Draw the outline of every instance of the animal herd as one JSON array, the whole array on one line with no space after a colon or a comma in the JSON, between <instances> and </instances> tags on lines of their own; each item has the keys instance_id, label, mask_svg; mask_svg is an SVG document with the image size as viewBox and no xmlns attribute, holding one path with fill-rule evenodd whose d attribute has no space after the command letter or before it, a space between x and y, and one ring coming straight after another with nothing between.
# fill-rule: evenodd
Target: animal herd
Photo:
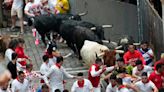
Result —
<instances>
[{"instance_id":1,"label":"animal herd","mask_svg":"<svg viewBox=\"0 0 164 92\"><path fill-rule=\"evenodd\" d=\"M64 14L52 15L48 16L46 15L42 15L30 18L29 17L28 24L29 26L33 26L37 30L41 37L42 42L46 45L44 46L48 45L45 39L46 36L49 40L53 41L52 40L49 34L50 33L56 33L60 35L66 42L66 43L74 52L74 53L78 54L80 60L81 58L88 66L93 63L96 58L96 54L98 57L102 57L103 60L106 65L110 66L115 64L115 62L116 56L115 58L116 53L123 53L123 51L118 51L116 46L115 46L112 51L106 44L105 46L106 42L108 44L111 42L109 41L103 41L106 40L104 36L104 28L110 28L113 26L111 25L97 25L93 23L87 21L83 21L81 17L87 14L87 12L79 14ZM124 43L125 42L121 42L118 44L122 46L120 47L126 47L120 43ZM126 40L125 43L128 43Z\"/></svg>"},{"instance_id":2,"label":"animal herd","mask_svg":"<svg viewBox=\"0 0 164 92\"><path fill-rule=\"evenodd\" d=\"M112 49L114 50L109 49L105 44L102 44L110 41L106 41L104 42L104 40L106 40L104 36L104 28L110 28L113 26L111 25L97 25L93 23L87 21L83 21L81 17L87 14L87 12L83 12L85 13L77 14L67 14L49 15L51 16L43 15L32 18L29 19L29 26L34 26L40 35L41 37L41 39L45 45L47 44L45 38L46 37L49 39L47 40L51 40L50 36L48 35L51 31L52 33L54 32L58 34L65 40L67 45L74 51L74 53L78 54L79 58L80 59L81 59L88 65L92 64L96 58L96 55L101 56L104 61L105 64L109 66L114 65L116 57L115 58L116 53L124 53L124 51L120 51L116 50L118 48L116 47ZM120 44L125 42L120 42L119 45L122 45ZM125 43L128 43L126 40ZM124 45L121 46L125 47Z\"/></svg>"}]
</instances>

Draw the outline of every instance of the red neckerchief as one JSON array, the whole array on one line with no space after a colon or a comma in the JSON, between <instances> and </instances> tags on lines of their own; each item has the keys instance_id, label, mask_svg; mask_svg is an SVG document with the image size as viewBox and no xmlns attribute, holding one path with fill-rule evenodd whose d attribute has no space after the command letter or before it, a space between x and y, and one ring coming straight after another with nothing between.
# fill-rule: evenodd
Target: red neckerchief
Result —
<instances>
[{"instance_id":1,"label":"red neckerchief","mask_svg":"<svg viewBox=\"0 0 164 92\"><path fill-rule=\"evenodd\" d=\"M77 83L80 88L84 87L84 78L82 81L78 81Z\"/></svg>"},{"instance_id":2,"label":"red neckerchief","mask_svg":"<svg viewBox=\"0 0 164 92\"><path fill-rule=\"evenodd\" d=\"M56 63L55 65L60 69L61 67L61 65Z\"/></svg>"},{"instance_id":3,"label":"red neckerchief","mask_svg":"<svg viewBox=\"0 0 164 92\"><path fill-rule=\"evenodd\" d=\"M120 85L118 88L119 90L123 88L127 88L126 87L125 85Z\"/></svg>"},{"instance_id":4,"label":"red neckerchief","mask_svg":"<svg viewBox=\"0 0 164 92\"><path fill-rule=\"evenodd\" d=\"M138 71L142 71L144 68L144 64L141 69L142 70L138 70Z\"/></svg>"},{"instance_id":5,"label":"red neckerchief","mask_svg":"<svg viewBox=\"0 0 164 92\"><path fill-rule=\"evenodd\" d=\"M145 84L148 83L150 80L148 78L147 82L145 82L141 81Z\"/></svg>"},{"instance_id":6,"label":"red neckerchief","mask_svg":"<svg viewBox=\"0 0 164 92\"><path fill-rule=\"evenodd\" d=\"M117 85L112 85L111 83L112 87L115 87Z\"/></svg>"}]
</instances>

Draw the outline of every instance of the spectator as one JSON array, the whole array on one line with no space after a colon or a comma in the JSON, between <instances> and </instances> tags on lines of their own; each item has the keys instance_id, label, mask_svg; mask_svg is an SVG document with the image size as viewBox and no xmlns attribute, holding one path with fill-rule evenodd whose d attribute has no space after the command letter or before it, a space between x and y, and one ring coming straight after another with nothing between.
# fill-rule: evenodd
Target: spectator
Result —
<instances>
[{"instance_id":1,"label":"spectator","mask_svg":"<svg viewBox=\"0 0 164 92\"><path fill-rule=\"evenodd\" d=\"M116 92L117 86L116 79L117 79L115 74L113 74L110 76L110 80L108 85L106 89L106 92Z\"/></svg>"},{"instance_id":2,"label":"spectator","mask_svg":"<svg viewBox=\"0 0 164 92\"><path fill-rule=\"evenodd\" d=\"M143 72L147 72L150 76L150 74L153 70L152 67L144 65L143 65L141 60L137 60L136 63L136 65L133 69L132 75L140 79L141 77L141 75Z\"/></svg>"},{"instance_id":3,"label":"spectator","mask_svg":"<svg viewBox=\"0 0 164 92\"><path fill-rule=\"evenodd\" d=\"M24 11L28 18L38 16L42 14L43 16L43 14L46 15L50 15L51 12L50 9L48 2L48 0L28 0L28 2L25 7Z\"/></svg>"},{"instance_id":4,"label":"spectator","mask_svg":"<svg viewBox=\"0 0 164 92\"><path fill-rule=\"evenodd\" d=\"M18 17L20 22L21 30L21 34L24 33L24 29L23 20L23 0L13 0L13 5L12 3L11 13L12 25L11 29L14 29L16 25L16 14ZM12 1L12 0L11 0L11 1Z\"/></svg>"},{"instance_id":5,"label":"spectator","mask_svg":"<svg viewBox=\"0 0 164 92\"><path fill-rule=\"evenodd\" d=\"M125 61L125 64L129 64L133 66L135 66L135 64L136 60L140 59L143 63L144 65L145 63L144 59L139 51L135 50L135 48L133 44L130 44L128 47L128 51L125 53L123 57Z\"/></svg>"},{"instance_id":6,"label":"spectator","mask_svg":"<svg viewBox=\"0 0 164 92\"><path fill-rule=\"evenodd\" d=\"M138 51L140 51L146 63L146 65L152 66L153 62L154 54L151 48L149 48L149 46L148 42L144 41L142 41L141 44L141 48L138 49Z\"/></svg>"},{"instance_id":7,"label":"spectator","mask_svg":"<svg viewBox=\"0 0 164 92\"><path fill-rule=\"evenodd\" d=\"M71 92L93 92L93 88L91 82L87 79L83 78L83 73L78 73L78 80L74 82L72 88L71 87Z\"/></svg>"},{"instance_id":8,"label":"spectator","mask_svg":"<svg viewBox=\"0 0 164 92\"><path fill-rule=\"evenodd\" d=\"M152 92L153 89L153 92L158 92L158 90L154 83L148 79L148 76L146 72L143 72L141 76L142 76L142 80L135 83L136 86L139 90L139 92Z\"/></svg>"},{"instance_id":9,"label":"spectator","mask_svg":"<svg viewBox=\"0 0 164 92\"><path fill-rule=\"evenodd\" d=\"M24 9L24 13L29 17L35 17L33 16L39 15L41 14L36 13L36 15L35 15L35 11L34 11L36 7L33 6L35 6L34 1L35 0L28 0L28 1Z\"/></svg>"},{"instance_id":10,"label":"spectator","mask_svg":"<svg viewBox=\"0 0 164 92\"><path fill-rule=\"evenodd\" d=\"M18 78L13 80L11 88L12 88L12 92L30 92L29 89L29 83L27 79L25 79L25 75L23 71L19 71L18 74Z\"/></svg>"},{"instance_id":11,"label":"spectator","mask_svg":"<svg viewBox=\"0 0 164 92\"><path fill-rule=\"evenodd\" d=\"M26 60L29 60L30 62L31 63L32 63L30 59L29 57L25 55L24 50L24 43L25 43L24 39L20 38L18 38L18 44L15 50L16 54L17 52L18 57L18 61L24 68L26 65Z\"/></svg>"},{"instance_id":12,"label":"spectator","mask_svg":"<svg viewBox=\"0 0 164 92\"><path fill-rule=\"evenodd\" d=\"M12 60L12 53L15 53L15 48L16 48L18 44L18 40L16 39L12 39L9 43L8 49L6 50L5 55L6 65L6 67L10 60L11 62ZM22 68L22 66L17 62L16 66L17 64L17 70L21 70ZM18 60L18 59L17 58L17 60Z\"/></svg>"},{"instance_id":13,"label":"spectator","mask_svg":"<svg viewBox=\"0 0 164 92\"><path fill-rule=\"evenodd\" d=\"M158 89L160 89L162 86L162 81L164 81L163 77L164 77L162 74L164 69L164 65L162 64L157 64L156 66L156 70L150 74L149 79L155 84Z\"/></svg>"},{"instance_id":14,"label":"spectator","mask_svg":"<svg viewBox=\"0 0 164 92\"><path fill-rule=\"evenodd\" d=\"M122 78L118 78L117 80L116 78L118 88L116 92L130 92L128 88L124 85L123 86L123 82Z\"/></svg>"},{"instance_id":15,"label":"spectator","mask_svg":"<svg viewBox=\"0 0 164 92\"><path fill-rule=\"evenodd\" d=\"M48 4L50 8L51 13L54 14L55 14L55 5L56 7L57 0L48 0Z\"/></svg>"},{"instance_id":16,"label":"spectator","mask_svg":"<svg viewBox=\"0 0 164 92\"><path fill-rule=\"evenodd\" d=\"M5 55L6 61L12 61L12 53L14 53L14 51L18 44L18 40L16 39L12 39L9 43L8 49L6 50ZM8 65L8 62L7 63Z\"/></svg>"},{"instance_id":17,"label":"spectator","mask_svg":"<svg viewBox=\"0 0 164 92\"><path fill-rule=\"evenodd\" d=\"M41 13L43 15L50 15L51 13L50 7L48 3L48 0L41 0L41 4L42 8Z\"/></svg>"},{"instance_id":18,"label":"spectator","mask_svg":"<svg viewBox=\"0 0 164 92\"><path fill-rule=\"evenodd\" d=\"M12 53L12 61L8 63L7 67L11 74L12 75L12 79L16 79L17 77L17 66L16 68L17 55L16 53Z\"/></svg>"},{"instance_id":19,"label":"spectator","mask_svg":"<svg viewBox=\"0 0 164 92\"><path fill-rule=\"evenodd\" d=\"M112 67L108 67L108 68L104 65L103 64L100 58L97 58L95 62L95 64L91 65L91 67L89 69L88 79L91 81L93 88L94 92L101 92L100 89L100 77L102 73L106 71L110 71L114 69L113 65ZM102 67L102 69L99 68Z\"/></svg>"},{"instance_id":20,"label":"spectator","mask_svg":"<svg viewBox=\"0 0 164 92\"><path fill-rule=\"evenodd\" d=\"M62 92L64 90L63 79L64 81L64 76L66 76L68 78L75 78L75 77L67 73L63 67L62 68L63 61L63 57L62 56L58 57L57 58L56 64L53 64L46 75L46 77L44 79L45 82L48 86L50 82L50 84L51 92L53 92L57 89L60 89ZM48 79L47 78L49 78L49 82Z\"/></svg>"},{"instance_id":21,"label":"spectator","mask_svg":"<svg viewBox=\"0 0 164 92\"><path fill-rule=\"evenodd\" d=\"M56 14L61 13L59 14L63 14L68 13L68 12L70 8L68 0L57 0L57 2L55 8L56 10Z\"/></svg>"}]
</instances>

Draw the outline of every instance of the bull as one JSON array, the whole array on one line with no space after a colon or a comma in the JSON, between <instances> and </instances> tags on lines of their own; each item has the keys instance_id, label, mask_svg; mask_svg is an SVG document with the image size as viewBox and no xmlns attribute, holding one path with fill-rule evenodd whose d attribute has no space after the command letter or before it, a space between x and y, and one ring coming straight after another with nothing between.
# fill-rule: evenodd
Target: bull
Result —
<instances>
[{"instance_id":1,"label":"bull","mask_svg":"<svg viewBox=\"0 0 164 92\"><path fill-rule=\"evenodd\" d=\"M96 54L103 59L105 65L110 66L116 65L115 64L116 56L115 58L116 53L124 53L123 51L119 50L112 50L108 49L108 47L104 45L100 44L96 42L86 40L84 43L83 47L82 47L80 52L81 54L82 59L88 67L93 64L96 59Z\"/></svg>"},{"instance_id":2,"label":"bull","mask_svg":"<svg viewBox=\"0 0 164 92\"><path fill-rule=\"evenodd\" d=\"M75 15L71 14L65 14L55 15L57 16L53 15L47 16L48 15L43 15L37 16L33 18L29 18L28 23L29 26L32 26L33 25L36 29L40 35L41 37L41 39L46 46L45 36L45 34L50 41L50 36L46 35L51 31L53 31L58 33L60 26L60 25L63 19L64 20L70 19L77 20L81 20L81 16L85 15L87 13L82 13L80 14Z\"/></svg>"},{"instance_id":3,"label":"bull","mask_svg":"<svg viewBox=\"0 0 164 92\"><path fill-rule=\"evenodd\" d=\"M78 53L79 57L79 59L81 59L80 54L80 49L81 49L83 45L85 40L95 41L101 44L102 44L102 42L100 38L96 35L95 34L94 32L89 29L85 27L77 26L72 25L68 23L63 23L60 28L60 32L59 33L63 38L64 39L66 40L68 46L76 53Z\"/></svg>"},{"instance_id":4,"label":"bull","mask_svg":"<svg viewBox=\"0 0 164 92\"><path fill-rule=\"evenodd\" d=\"M93 31L101 40L105 40L104 33L104 28L110 28L113 26L111 25L105 25L99 26L94 24L90 22L84 21L79 21L71 20L67 20L62 23L75 26L78 26L85 27Z\"/></svg>"}]
</instances>

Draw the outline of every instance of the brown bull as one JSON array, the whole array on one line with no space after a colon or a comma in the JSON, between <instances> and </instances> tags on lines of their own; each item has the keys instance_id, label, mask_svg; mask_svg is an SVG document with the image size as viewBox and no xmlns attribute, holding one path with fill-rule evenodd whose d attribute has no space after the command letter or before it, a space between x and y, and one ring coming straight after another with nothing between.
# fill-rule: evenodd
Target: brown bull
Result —
<instances>
[{"instance_id":1,"label":"brown bull","mask_svg":"<svg viewBox=\"0 0 164 92\"><path fill-rule=\"evenodd\" d=\"M103 60L104 60L104 64L108 66L109 67L110 66L114 66L115 65L116 57L116 51L112 50L106 51L108 50L104 51Z\"/></svg>"}]
</instances>

